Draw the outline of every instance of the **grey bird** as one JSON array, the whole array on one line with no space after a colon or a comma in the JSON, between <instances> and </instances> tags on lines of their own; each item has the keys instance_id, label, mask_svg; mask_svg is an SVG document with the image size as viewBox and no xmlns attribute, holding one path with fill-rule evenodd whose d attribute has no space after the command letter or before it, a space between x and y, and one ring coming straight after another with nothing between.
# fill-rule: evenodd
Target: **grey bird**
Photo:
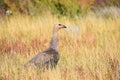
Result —
<instances>
[{"instance_id":1,"label":"grey bird","mask_svg":"<svg viewBox=\"0 0 120 80\"><path fill-rule=\"evenodd\" d=\"M47 69L51 68L51 69L56 67L57 64L59 60L60 56L59 57L58 44L58 38L57 34L58 36L58 31L63 28L67 28L65 25L61 24L57 24L55 25L54 25L53 29L53 33L52 38L50 43L50 47L49 45L48 49L44 50L44 51L39 53L35 56L26 64L25 65L25 66L32 65L33 65L40 68L41 69Z\"/></svg>"}]
</instances>

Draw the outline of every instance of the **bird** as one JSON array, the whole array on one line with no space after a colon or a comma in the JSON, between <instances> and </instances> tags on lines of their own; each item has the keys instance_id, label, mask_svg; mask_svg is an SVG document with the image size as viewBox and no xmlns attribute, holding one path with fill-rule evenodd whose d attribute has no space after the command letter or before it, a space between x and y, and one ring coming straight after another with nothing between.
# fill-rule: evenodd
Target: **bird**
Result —
<instances>
[{"instance_id":1,"label":"bird","mask_svg":"<svg viewBox=\"0 0 120 80\"><path fill-rule=\"evenodd\" d=\"M55 68L58 62L60 57L58 49L58 32L60 29L67 28L65 25L61 24L55 24L53 28L53 32L49 47L45 50L41 52L36 55L30 60L25 64L25 66L32 65L33 65L40 68L41 69L51 69Z\"/></svg>"}]
</instances>

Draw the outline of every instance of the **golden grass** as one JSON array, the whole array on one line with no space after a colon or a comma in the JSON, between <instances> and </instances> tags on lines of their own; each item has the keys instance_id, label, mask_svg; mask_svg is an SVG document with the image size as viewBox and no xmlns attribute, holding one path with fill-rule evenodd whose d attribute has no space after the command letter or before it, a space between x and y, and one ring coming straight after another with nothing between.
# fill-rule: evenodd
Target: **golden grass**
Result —
<instances>
[{"instance_id":1,"label":"golden grass","mask_svg":"<svg viewBox=\"0 0 120 80\"><path fill-rule=\"evenodd\" d=\"M94 15L87 15L87 17L79 18L81 19L71 20L64 17L59 19L51 15L40 17L39 16L35 17L24 16L18 15L19 16L14 16L0 23L0 80L116 80L120 79L120 64L119 66L120 58L120 19L118 18L112 19L110 18L106 19L101 17L97 17ZM23 65L36 54L41 51L47 48L48 47L52 32L52 28L54 24L59 23L59 22L64 24L70 27L75 26L79 26L80 28L80 33L78 34L72 33L66 30L61 30L59 33L59 40L60 58L59 62L56 68L56 69L43 72L41 72L37 69L30 68L26 69L23 68Z\"/></svg>"}]
</instances>

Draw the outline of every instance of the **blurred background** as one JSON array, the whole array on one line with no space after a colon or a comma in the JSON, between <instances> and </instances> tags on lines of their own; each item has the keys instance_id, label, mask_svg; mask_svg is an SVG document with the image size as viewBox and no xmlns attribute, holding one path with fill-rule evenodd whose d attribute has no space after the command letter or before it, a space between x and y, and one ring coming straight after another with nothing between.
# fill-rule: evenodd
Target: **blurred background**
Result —
<instances>
[{"instance_id":1,"label":"blurred background","mask_svg":"<svg viewBox=\"0 0 120 80\"><path fill-rule=\"evenodd\" d=\"M47 13L48 12L54 15L60 16L64 16L73 17L82 15L88 12L88 10L94 10L101 7L111 6L120 7L120 1L118 0L0 0L0 16L2 16L6 14L16 14L20 13L18 14L31 15L42 15Z\"/></svg>"}]
</instances>

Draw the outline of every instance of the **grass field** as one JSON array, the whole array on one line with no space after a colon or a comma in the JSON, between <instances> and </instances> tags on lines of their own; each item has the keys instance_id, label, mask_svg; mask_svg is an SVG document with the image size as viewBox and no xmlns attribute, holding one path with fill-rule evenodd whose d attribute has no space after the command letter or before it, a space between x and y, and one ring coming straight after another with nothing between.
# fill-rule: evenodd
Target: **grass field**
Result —
<instances>
[{"instance_id":1,"label":"grass field","mask_svg":"<svg viewBox=\"0 0 120 80\"><path fill-rule=\"evenodd\" d=\"M0 23L0 80L119 80L120 78L120 18L110 18L98 17L94 14L92 15L88 14L86 17L82 17L75 19L69 19L65 17L59 18L59 19L56 17L49 14L48 15L40 17L40 16L33 17L27 16L23 16L19 15L10 17L12 18L7 18ZM23 68L24 64L39 52L45 49L49 46L49 42L52 35L52 28L55 23L60 23L65 24L69 28L65 30L61 30L59 33L59 43L60 59L57 66L54 70L50 70L43 72L42 72L37 69L31 68L31 67L27 69ZM79 27L80 31L75 32L74 27L75 26ZM70 29L74 29L71 32Z\"/></svg>"}]
</instances>

